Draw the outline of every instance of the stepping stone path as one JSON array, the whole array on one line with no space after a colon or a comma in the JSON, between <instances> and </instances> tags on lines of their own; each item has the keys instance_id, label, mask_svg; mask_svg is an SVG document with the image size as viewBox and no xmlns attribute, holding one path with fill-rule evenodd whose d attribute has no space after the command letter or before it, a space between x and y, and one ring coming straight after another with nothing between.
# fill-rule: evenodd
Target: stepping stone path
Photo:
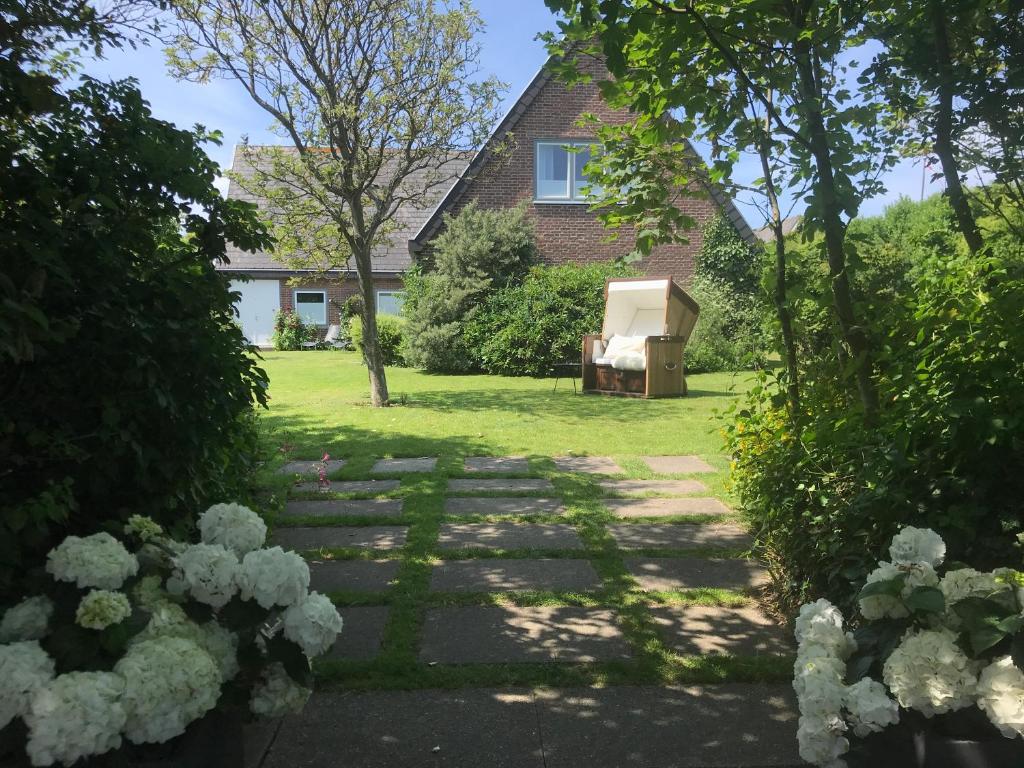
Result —
<instances>
[{"instance_id":1,"label":"stepping stone path","mask_svg":"<svg viewBox=\"0 0 1024 768\"><path fill-rule=\"evenodd\" d=\"M631 495L649 493L655 493L665 495L685 495L706 492L708 488L698 480L606 480L598 484L606 493L620 495Z\"/></svg>"},{"instance_id":2,"label":"stepping stone path","mask_svg":"<svg viewBox=\"0 0 1024 768\"><path fill-rule=\"evenodd\" d=\"M341 517L364 516L396 517L402 515L403 501L395 499L367 499L363 500L326 500L304 501L288 501L282 514L286 517L310 516L315 517Z\"/></svg>"},{"instance_id":3,"label":"stepping stone path","mask_svg":"<svg viewBox=\"0 0 1024 768\"><path fill-rule=\"evenodd\" d=\"M364 548L385 550L401 548L405 545L408 528L403 526L312 526L310 527L279 527L274 529L272 543L287 549L299 551L339 548Z\"/></svg>"},{"instance_id":4,"label":"stepping stone path","mask_svg":"<svg viewBox=\"0 0 1024 768\"><path fill-rule=\"evenodd\" d=\"M767 572L752 561L736 559L663 558L623 558L626 568L642 589L649 591L668 591L707 588L747 591L762 585L767 581Z\"/></svg>"},{"instance_id":5,"label":"stepping stone path","mask_svg":"<svg viewBox=\"0 0 1024 768\"><path fill-rule=\"evenodd\" d=\"M730 513L730 509L717 499L708 497L689 497L685 498L613 499L605 500L601 502L614 514L620 518L649 517L659 517L683 515L721 515Z\"/></svg>"},{"instance_id":6,"label":"stepping stone path","mask_svg":"<svg viewBox=\"0 0 1024 768\"><path fill-rule=\"evenodd\" d=\"M564 513L564 508L560 500L544 498L514 497L510 498L498 497L465 497L445 499L444 513L455 516L462 515L516 515L549 514L555 515Z\"/></svg>"},{"instance_id":7,"label":"stepping stone path","mask_svg":"<svg viewBox=\"0 0 1024 768\"><path fill-rule=\"evenodd\" d=\"M653 472L664 474L714 473L715 469L699 457L692 456L669 456L643 457L643 460Z\"/></svg>"},{"instance_id":8,"label":"stepping stone path","mask_svg":"<svg viewBox=\"0 0 1024 768\"><path fill-rule=\"evenodd\" d=\"M424 622L420 655L422 661L452 664L545 662L587 662L630 658L630 646L619 628L616 617L611 610L563 606L522 607L489 606L460 606L427 610Z\"/></svg>"},{"instance_id":9,"label":"stepping stone path","mask_svg":"<svg viewBox=\"0 0 1024 768\"><path fill-rule=\"evenodd\" d=\"M488 559L446 561L434 566L430 588L432 592L468 592L545 590L556 591L587 591L599 588L600 578L588 560L554 559Z\"/></svg>"},{"instance_id":10,"label":"stepping stone path","mask_svg":"<svg viewBox=\"0 0 1024 768\"><path fill-rule=\"evenodd\" d=\"M329 659L339 659L365 661L375 658L381 649L384 633L389 615L389 608L382 606L339 607L343 623L343 629L335 643L325 656Z\"/></svg>"},{"instance_id":11,"label":"stepping stone path","mask_svg":"<svg viewBox=\"0 0 1024 768\"><path fill-rule=\"evenodd\" d=\"M386 592L390 587L392 582L397 576L400 566L400 560L326 560L310 562L310 589L321 592L344 591L348 592L371 593Z\"/></svg>"},{"instance_id":12,"label":"stepping stone path","mask_svg":"<svg viewBox=\"0 0 1024 768\"><path fill-rule=\"evenodd\" d=\"M466 472L506 473L511 474L527 474L529 470L529 461L523 457L467 457L464 462L464 468Z\"/></svg>"},{"instance_id":13,"label":"stepping stone path","mask_svg":"<svg viewBox=\"0 0 1024 768\"><path fill-rule=\"evenodd\" d=\"M623 470L613 459L606 457L569 457L555 457L553 461L557 470L563 472L606 474L622 474Z\"/></svg>"},{"instance_id":14,"label":"stepping stone path","mask_svg":"<svg viewBox=\"0 0 1024 768\"><path fill-rule=\"evenodd\" d=\"M751 544L751 537L739 526L726 525L680 524L620 524L608 526L607 531L620 549L677 549L718 548L745 549Z\"/></svg>"},{"instance_id":15,"label":"stepping stone path","mask_svg":"<svg viewBox=\"0 0 1024 768\"><path fill-rule=\"evenodd\" d=\"M716 654L747 655L784 654L794 651L787 631L770 620L757 608L734 608L699 606L660 606L651 609L652 617L665 644L678 653L685 655Z\"/></svg>"},{"instance_id":16,"label":"stepping stone path","mask_svg":"<svg viewBox=\"0 0 1024 768\"><path fill-rule=\"evenodd\" d=\"M549 479L530 478L518 479L509 478L483 479L471 478L473 479L452 479L448 481L448 491L459 493L486 492L503 492L518 491L525 492L548 491L555 490L553 485Z\"/></svg>"},{"instance_id":17,"label":"stepping stone path","mask_svg":"<svg viewBox=\"0 0 1024 768\"><path fill-rule=\"evenodd\" d=\"M371 474L394 474L417 473L431 473L436 468L437 458L395 458L391 459L379 459L371 469Z\"/></svg>"},{"instance_id":18,"label":"stepping stone path","mask_svg":"<svg viewBox=\"0 0 1024 768\"><path fill-rule=\"evenodd\" d=\"M345 493L378 494L397 490L400 486L400 480L360 480L358 481L331 481L328 486L322 487L316 482L309 482L299 483L292 487L292 492L327 493Z\"/></svg>"},{"instance_id":19,"label":"stepping stone path","mask_svg":"<svg viewBox=\"0 0 1024 768\"><path fill-rule=\"evenodd\" d=\"M583 548L583 543L572 526L559 524L484 523L480 524L442 524L438 538L438 549L444 550L463 549L547 549L578 550Z\"/></svg>"},{"instance_id":20,"label":"stepping stone path","mask_svg":"<svg viewBox=\"0 0 1024 768\"><path fill-rule=\"evenodd\" d=\"M288 462L277 470L279 474L298 475L317 475L319 470L320 461L314 460L294 460ZM341 469L347 463L343 460L331 459L326 462L326 470L327 474L331 474Z\"/></svg>"}]
</instances>

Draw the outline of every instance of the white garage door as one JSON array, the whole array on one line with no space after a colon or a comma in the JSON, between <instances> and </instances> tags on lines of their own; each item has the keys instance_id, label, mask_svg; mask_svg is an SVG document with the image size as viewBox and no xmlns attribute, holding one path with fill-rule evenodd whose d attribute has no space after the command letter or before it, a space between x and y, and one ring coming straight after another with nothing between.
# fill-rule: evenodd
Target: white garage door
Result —
<instances>
[{"instance_id":1,"label":"white garage door","mask_svg":"<svg viewBox=\"0 0 1024 768\"><path fill-rule=\"evenodd\" d=\"M241 297L236 306L244 335L250 343L263 347L272 346L274 314L280 307L279 280L255 280L249 281L231 280L231 289L240 292Z\"/></svg>"}]
</instances>

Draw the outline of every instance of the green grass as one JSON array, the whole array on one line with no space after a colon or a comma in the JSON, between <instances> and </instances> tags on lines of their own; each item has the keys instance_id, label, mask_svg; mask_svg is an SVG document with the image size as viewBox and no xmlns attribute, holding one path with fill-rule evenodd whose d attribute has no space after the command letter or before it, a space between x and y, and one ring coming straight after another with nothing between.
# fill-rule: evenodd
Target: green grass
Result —
<instances>
[{"instance_id":1,"label":"green grass","mask_svg":"<svg viewBox=\"0 0 1024 768\"><path fill-rule=\"evenodd\" d=\"M382 594L331 593L337 605L388 605L390 610L381 652L373 662L322 660L315 667L322 685L354 689L517 685L622 684L785 680L792 660L782 657L678 656L661 641L649 612L652 604L735 605L749 604L752 596L726 590L700 589L666 593L643 593L626 570L624 556L742 557L744 551L715 549L620 551L608 533L607 524L618 521L604 506L596 477L557 472L550 457L572 453L615 457L628 478L654 478L639 456L663 454L698 454L719 470L715 474L698 476L712 494L728 501L715 410L724 411L751 378L744 375L718 374L689 377L689 398L648 401L576 395L566 380L553 392L553 381L485 376L436 376L405 369L388 370L394 408L374 409L368 405L366 372L353 353L266 353L264 365L270 376L271 408L262 418L265 445L276 457L267 470L290 458L317 458L325 452L348 462L332 479L365 479L378 457L438 456L434 473L399 475L401 488L380 496L405 500L400 518L276 518L289 492L290 478L264 473L267 520L273 525L350 525L397 524L409 526L407 545L399 550L377 552L354 549L321 550L317 555L341 559L396 558L402 562L391 589ZM419 636L425 610L436 606L489 605L578 606L612 608L632 649L633 659L593 664L428 665L418 659ZM462 458L479 455L525 455L531 459L527 476L550 478L556 489L531 495L561 499L566 515L494 516L447 516L444 511L447 478L464 476ZM592 592L519 592L435 594L428 591L432 566L440 559L568 557L588 559L602 580ZM533 549L440 551L436 542L442 522L512 521L570 523L583 541L584 550ZM739 520L735 516L658 517L657 522L697 525Z\"/></svg>"}]
</instances>

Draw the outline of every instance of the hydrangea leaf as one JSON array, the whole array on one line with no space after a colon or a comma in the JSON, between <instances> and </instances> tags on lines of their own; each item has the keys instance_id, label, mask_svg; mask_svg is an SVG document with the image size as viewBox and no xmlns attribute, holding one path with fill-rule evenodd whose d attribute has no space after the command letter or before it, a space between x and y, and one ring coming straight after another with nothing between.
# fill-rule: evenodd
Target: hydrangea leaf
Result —
<instances>
[{"instance_id":1,"label":"hydrangea leaf","mask_svg":"<svg viewBox=\"0 0 1024 768\"><path fill-rule=\"evenodd\" d=\"M939 588L928 586L918 586L903 600L906 607L916 613L942 613L945 609L945 597Z\"/></svg>"}]
</instances>

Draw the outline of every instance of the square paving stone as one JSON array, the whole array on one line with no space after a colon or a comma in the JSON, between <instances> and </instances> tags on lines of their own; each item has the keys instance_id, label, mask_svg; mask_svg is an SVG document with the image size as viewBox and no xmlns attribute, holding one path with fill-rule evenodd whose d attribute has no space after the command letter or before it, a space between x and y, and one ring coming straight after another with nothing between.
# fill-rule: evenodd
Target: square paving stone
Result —
<instances>
[{"instance_id":1,"label":"square paving stone","mask_svg":"<svg viewBox=\"0 0 1024 768\"><path fill-rule=\"evenodd\" d=\"M611 610L576 607L457 606L427 610L422 631L421 661L457 664L476 663L585 662L630 658L630 648L618 625L615 614Z\"/></svg>"},{"instance_id":2,"label":"square paving stone","mask_svg":"<svg viewBox=\"0 0 1024 768\"><path fill-rule=\"evenodd\" d=\"M321 500L291 501L287 502L283 513L285 517L307 516L326 517L376 516L387 517L396 517L402 514L402 500L394 499L367 499L363 500Z\"/></svg>"},{"instance_id":3,"label":"square paving stone","mask_svg":"<svg viewBox=\"0 0 1024 768\"><path fill-rule=\"evenodd\" d=\"M642 589L650 591L667 591L706 588L714 588L736 590L747 590L763 585L767 580L767 574L762 567L751 561L739 559L661 558L625 558L624 562L627 569L636 580Z\"/></svg>"},{"instance_id":4,"label":"square paving stone","mask_svg":"<svg viewBox=\"0 0 1024 768\"><path fill-rule=\"evenodd\" d=\"M462 493L475 492L499 492L518 491L529 492L553 490L554 487L550 480L541 478L523 478L519 479L511 478L494 478L490 479L478 478L470 478L466 479L452 479L448 481L448 491Z\"/></svg>"},{"instance_id":5,"label":"square paving stone","mask_svg":"<svg viewBox=\"0 0 1024 768\"><path fill-rule=\"evenodd\" d=\"M348 548L395 549L405 546L408 528L404 526L310 526L306 527L280 527L273 529L272 544L297 551L316 550L323 548Z\"/></svg>"},{"instance_id":6,"label":"square paving stone","mask_svg":"<svg viewBox=\"0 0 1024 768\"><path fill-rule=\"evenodd\" d=\"M741 526L724 525L652 524L620 524L608 526L607 530L620 549L690 549L708 547L742 549L750 546L751 538Z\"/></svg>"},{"instance_id":7,"label":"square paving stone","mask_svg":"<svg viewBox=\"0 0 1024 768\"><path fill-rule=\"evenodd\" d=\"M452 690L341 692L315 692L300 715L286 717L262 768L544 768L537 713L529 689L464 689Z\"/></svg>"},{"instance_id":8,"label":"square paving stone","mask_svg":"<svg viewBox=\"0 0 1024 768\"><path fill-rule=\"evenodd\" d=\"M529 461L523 457L467 457L464 462L465 472L485 472L498 473L525 474L529 472Z\"/></svg>"},{"instance_id":9,"label":"square paving stone","mask_svg":"<svg viewBox=\"0 0 1024 768\"><path fill-rule=\"evenodd\" d=\"M325 560L309 562L311 578L310 589L321 592L344 591L349 592L372 593L384 592L391 586L391 582L396 578L400 565L399 560Z\"/></svg>"},{"instance_id":10,"label":"square paving stone","mask_svg":"<svg viewBox=\"0 0 1024 768\"><path fill-rule=\"evenodd\" d=\"M624 472L614 460L608 457L581 457L568 456L564 457L555 457L553 461L557 469L562 472L592 473L601 474L620 474Z\"/></svg>"},{"instance_id":11,"label":"square paving stone","mask_svg":"<svg viewBox=\"0 0 1024 768\"><path fill-rule=\"evenodd\" d=\"M319 466L322 462L314 460L296 460L288 462L277 470L279 474L300 475L317 475ZM343 460L337 459L331 459L326 462L327 466L326 468L327 474L331 474L341 469L347 463Z\"/></svg>"},{"instance_id":12,"label":"square paving stone","mask_svg":"<svg viewBox=\"0 0 1024 768\"><path fill-rule=\"evenodd\" d=\"M433 472L437 463L437 458L425 457L421 458L403 458L381 459L377 461L371 469L371 473L376 474L419 473L426 473Z\"/></svg>"},{"instance_id":13,"label":"square paving stone","mask_svg":"<svg viewBox=\"0 0 1024 768\"><path fill-rule=\"evenodd\" d=\"M350 493L373 494L383 493L398 489L400 485L400 480L358 480L354 481L331 481L326 487L320 487L317 482L310 482L298 483L292 487L292 492L329 493Z\"/></svg>"},{"instance_id":14,"label":"square paving stone","mask_svg":"<svg viewBox=\"0 0 1024 768\"><path fill-rule=\"evenodd\" d=\"M489 523L479 524L441 524L438 540L438 549L554 549L577 550L583 548L583 543L572 526L559 524Z\"/></svg>"},{"instance_id":15,"label":"square paving stone","mask_svg":"<svg viewBox=\"0 0 1024 768\"><path fill-rule=\"evenodd\" d=\"M431 592L473 592L542 590L565 591L587 591L597 589L600 585L600 578L588 560L560 559L488 559L446 561L434 566L430 586Z\"/></svg>"},{"instance_id":16,"label":"square paving stone","mask_svg":"<svg viewBox=\"0 0 1024 768\"><path fill-rule=\"evenodd\" d=\"M371 660L376 657L380 650L389 613L388 606L360 606L358 607L342 607L338 609L343 621L343 628L336 641L326 655L327 659Z\"/></svg>"},{"instance_id":17,"label":"square paving stone","mask_svg":"<svg viewBox=\"0 0 1024 768\"><path fill-rule=\"evenodd\" d=\"M620 518L647 517L660 517L682 515L719 515L728 514L732 511L719 500L711 497L687 497L683 498L607 499L601 502L615 515Z\"/></svg>"},{"instance_id":18,"label":"square paving stone","mask_svg":"<svg viewBox=\"0 0 1024 768\"><path fill-rule=\"evenodd\" d=\"M600 483L600 487L607 493L621 495L632 495L646 493L654 493L666 495L685 495L707 491L706 485L696 480L605 480Z\"/></svg>"},{"instance_id":19,"label":"square paving stone","mask_svg":"<svg viewBox=\"0 0 1024 768\"><path fill-rule=\"evenodd\" d=\"M792 688L787 684L766 685L729 683L689 687L611 686L601 688L545 689L536 691L537 712L543 739L546 768L661 768L763 768L802 765L797 752L796 732L798 713Z\"/></svg>"},{"instance_id":20,"label":"square paving stone","mask_svg":"<svg viewBox=\"0 0 1024 768\"><path fill-rule=\"evenodd\" d=\"M659 606L651 608L651 615L665 643L675 651L684 655L718 654L747 655L786 654L793 651L787 630L772 621L757 607L732 608L699 606Z\"/></svg>"},{"instance_id":21,"label":"square paving stone","mask_svg":"<svg viewBox=\"0 0 1024 768\"><path fill-rule=\"evenodd\" d=\"M716 470L698 456L691 455L689 456L667 456L641 457L651 470L657 473L670 474L710 473Z\"/></svg>"},{"instance_id":22,"label":"square paving stone","mask_svg":"<svg viewBox=\"0 0 1024 768\"><path fill-rule=\"evenodd\" d=\"M561 514L565 511L562 502L556 499L521 497L504 498L500 497L465 497L461 498L449 498L445 500L444 510L447 515L518 515L541 514Z\"/></svg>"}]
</instances>

